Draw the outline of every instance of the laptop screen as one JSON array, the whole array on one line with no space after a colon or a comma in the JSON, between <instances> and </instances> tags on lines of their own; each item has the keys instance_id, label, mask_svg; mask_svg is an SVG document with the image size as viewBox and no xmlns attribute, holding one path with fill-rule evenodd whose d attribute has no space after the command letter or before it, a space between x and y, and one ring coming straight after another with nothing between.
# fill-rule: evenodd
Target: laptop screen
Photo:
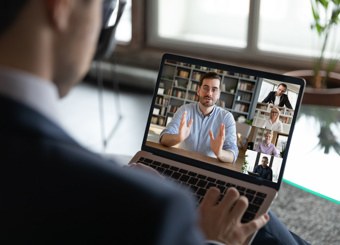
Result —
<instances>
[{"instance_id":1,"label":"laptop screen","mask_svg":"<svg viewBox=\"0 0 340 245\"><path fill-rule=\"evenodd\" d=\"M301 101L305 81L301 79L203 60L169 54L165 54L162 60L145 135L143 146L181 159L182 156L185 162L191 163L199 162L201 166L218 170L224 169L241 174L247 178L252 178L274 184L280 183L297 114Z\"/></svg>"}]
</instances>

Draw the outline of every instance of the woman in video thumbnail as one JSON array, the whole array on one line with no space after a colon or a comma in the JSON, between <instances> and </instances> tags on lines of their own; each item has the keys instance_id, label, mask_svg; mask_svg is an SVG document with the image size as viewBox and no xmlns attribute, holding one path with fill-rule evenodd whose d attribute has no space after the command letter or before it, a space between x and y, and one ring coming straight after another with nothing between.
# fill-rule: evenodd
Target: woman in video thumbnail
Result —
<instances>
[{"instance_id":1,"label":"woman in video thumbnail","mask_svg":"<svg viewBox=\"0 0 340 245\"><path fill-rule=\"evenodd\" d=\"M262 128L268 129L274 131L283 132L283 127L282 123L279 119L280 114L280 110L278 108L274 107L271 110L270 115L268 120L265 120L264 124L263 124Z\"/></svg>"}]
</instances>

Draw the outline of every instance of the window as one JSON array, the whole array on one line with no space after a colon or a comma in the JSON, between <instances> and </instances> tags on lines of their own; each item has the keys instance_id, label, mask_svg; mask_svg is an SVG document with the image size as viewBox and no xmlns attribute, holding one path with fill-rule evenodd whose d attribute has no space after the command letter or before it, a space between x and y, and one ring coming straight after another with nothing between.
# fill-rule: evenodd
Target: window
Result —
<instances>
[{"instance_id":1,"label":"window","mask_svg":"<svg viewBox=\"0 0 340 245\"><path fill-rule=\"evenodd\" d=\"M260 94L258 100L258 102L262 102L268 95L271 91L274 91L274 84L269 82L265 80L262 83L262 88L261 86Z\"/></svg>"},{"instance_id":2,"label":"window","mask_svg":"<svg viewBox=\"0 0 340 245\"><path fill-rule=\"evenodd\" d=\"M273 177L272 181L275 182L279 181L278 180L278 176L279 178L280 171L282 164L282 158L273 157L273 160L271 168L272 168L273 173Z\"/></svg>"},{"instance_id":3,"label":"window","mask_svg":"<svg viewBox=\"0 0 340 245\"><path fill-rule=\"evenodd\" d=\"M261 0L260 16L259 35L258 45L259 49L272 52L286 53L304 56L315 56L319 55L318 50L320 50L322 43L318 41L318 37L316 31L311 29L311 25L313 22L312 9L310 0L287 0L283 1L273 0ZM340 33L340 27L334 32L336 33ZM328 39L336 41L332 35ZM328 49L328 58L332 50ZM333 4L331 1L329 5ZM329 45L330 48L333 45Z\"/></svg>"},{"instance_id":4,"label":"window","mask_svg":"<svg viewBox=\"0 0 340 245\"><path fill-rule=\"evenodd\" d=\"M147 41L150 46L175 49L184 52L189 51L205 55L209 54L225 58L232 57L280 65L284 64L291 65L311 64L313 60L309 57L316 56L321 46L316 35L316 31L311 29L313 19L310 0L288 0L284 1L274 0L240 0L236 1L230 0L170 0L149 0L148 13L148 28ZM328 50L328 58L332 51ZM340 27L336 33L340 34Z\"/></svg>"},{"instance_id":5,"label":"window","mask_svg":"<svg viewBox=\"0 0 340 245\"><path fill-rule=\"evenodd\" d=\"M153 3L157 6L155 15L157 20L156 31L157 35L160 39L185 42L190 43L197 43L221 46L228 46L240 48L245 48L247 43L247 27L249 11L249 0L240 0L236 1L228 0L185 0L161 0Z\"/></svg>"},{"instance_id":6,"label":"window","mask_svg":"<svg viewBox=\"0 0 340 245\"><path fill-rule=\"evenodd\" d=\"M248 164L247 167L247 171L253 172L257 158L257 156L258 152L249 150L248 149L246 154L247 156L247 160Z\"/></svg>"},{"instance_id":7,"label":"window","mask_svg":"<svg viewBox=\"0 0 340 245\"><path fill-rule=\"evenodd\" d=\"M132 32L132 28L131 9L131 0L126 0L127 3L126 3L124 11L122 15L119 23L117 27L116 35L115 36L117 41L121 43L121 44L128 43L131 41Z\"/></svg>"}]
</instances>

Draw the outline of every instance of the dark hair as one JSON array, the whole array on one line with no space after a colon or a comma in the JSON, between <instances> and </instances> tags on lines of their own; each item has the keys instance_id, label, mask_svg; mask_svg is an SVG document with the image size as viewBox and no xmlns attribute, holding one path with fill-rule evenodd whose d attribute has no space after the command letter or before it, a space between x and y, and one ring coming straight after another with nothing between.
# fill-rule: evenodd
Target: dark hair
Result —
<instances>
[{"instance_id":1,"label":"dark hair","mask_svg":"<svg viewBox=\"0 0 340 245\"><path fill-rule=\"evenodd\" d=\"M263 158L266 159L267 163L269 161L268 157L265 156L261 158Z\"/></svg>"},{"instance_id":2,"label":"dark hair","mask_svg":"<svg viewBox=\"0 0 340 245\"><path fill-rule=\"evenodd\" d=\"M278 86L278 87L281 86L285 87L287 90L287 85L284 83L280 83Z\"/></svg>"},{"instance_id":3,"label":"dark hair","mask_svg":"<svg viewBox=\"0 0 340 245\"><path fill-rule=\"evenodd\" d=\"M203 80L206 79L218 79L220 81L219 88L221 87L221 78L217 73L213 72L208 72L201 76L199 86L201 87L203 83Z\"/></svg>"},{"instance_id":4,"label":"dark hair","mask_svg":"<svg viewBox=\"0 0 340 245\"><path fill-rule=\"evenodd\" d=\"M0 24L0 36L5 32L10 25L14 22L16 18L19 13L28 2L30 0L2 0L0 11L0 19L1 17Z\"/></svg>"}]
</instances>

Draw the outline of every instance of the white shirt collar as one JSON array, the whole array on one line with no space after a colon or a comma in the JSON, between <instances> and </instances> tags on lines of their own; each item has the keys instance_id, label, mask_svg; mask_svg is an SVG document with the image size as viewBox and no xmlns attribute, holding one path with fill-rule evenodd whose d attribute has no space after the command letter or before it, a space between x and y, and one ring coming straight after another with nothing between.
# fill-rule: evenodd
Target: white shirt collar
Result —
<instances>
[{"instance_id":1,"label":"white shirt collar","mask_svg":"<svg viewBox=\"0 0 340 245\"><path fill-rule=\"evenodd\" d=\"M19 70L11 69L6 67L0 67L0 95L8 97L24 104L28 106L37 111L57 124L61 125L60 114L58 109L58 105L59 97L57 88L53 82L43 79L37 76L30 73Z\"/></svg>"}]
</instances>

